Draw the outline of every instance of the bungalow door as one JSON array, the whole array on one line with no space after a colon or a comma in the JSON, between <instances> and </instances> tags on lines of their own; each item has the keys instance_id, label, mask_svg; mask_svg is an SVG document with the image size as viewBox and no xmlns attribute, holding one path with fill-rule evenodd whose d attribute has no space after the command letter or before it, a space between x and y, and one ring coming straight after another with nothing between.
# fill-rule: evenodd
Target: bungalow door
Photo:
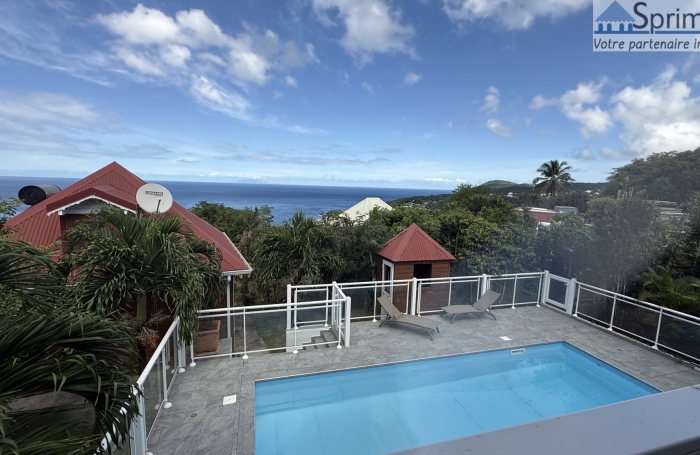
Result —
<instances>
[{"instance_id":1,"label":"bungalow door","mask_svg":"<svg viewBox=\"0 0 700 455\"><path fill-rule=\"evenodd\" d=\"M393 291L394 269L394 264L386 260L383 260L382 273L382 280L384 283L382 286L382 295L388 296L393 302Z\"/></svg>"}]
</instances>

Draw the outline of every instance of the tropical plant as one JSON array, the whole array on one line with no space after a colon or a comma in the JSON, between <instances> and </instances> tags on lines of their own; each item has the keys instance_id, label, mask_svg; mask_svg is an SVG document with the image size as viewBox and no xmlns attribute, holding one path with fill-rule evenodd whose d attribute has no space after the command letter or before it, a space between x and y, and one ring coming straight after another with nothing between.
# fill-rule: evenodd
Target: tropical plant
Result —
<instances>
[{"instance_id":1,"label":"tropical plant","mask_svg":"<svg viewBox=\"0 0 700 455\"><path fill-rule=\"evenodd\" d=\"M14 198L10 198L5 200L0 199L0 235L5 231L5 225L6 221L13 217L16 213L17 209L21 204L21 200Z\"/></svg>"},{"instance_id":2,"label":"tropical plant","mask_svg":"<svg viewBox=\"0 0 700 455\"><path fill-rule=\"evenodd\" d=\"M638 298L663 306L676 310L685 312L697 315L700 314L700 278L686 276L674 278L668 269L660 266L649 269L644 278L643 284L644 289Z\"/></svg>"},{"instance_id":3,"label":"tropical plant","mask_svg":"<svg viewBox=\"0 0 700 455\"><path fill-rule=\"evenodd\" d=\"M55 272L55 263L49 254L25 243L0 239L0 312L8 310L8 305L29 308L49 305L64 293L63 278Z\"/></svg>"},{"instance_id":4,"label":"tropical plant","mask_svg":"<svg viewBox=\"0 0 700 455\"><path fill-rule=\"evenodd\" d=\"M157 303L164 302L174 316L180 316L179 333L184 342L191 343L198 324L197 310L216 306L224 296L226 283L220 271L221 254L215 245L198 238L184 221L177 217L132 215L111 207L103 207L87 220L66 232L66 250L62 265L74 289L74 295L85 309L103 314L121 312L124 304L136 304L136 317L144 327L148 320L147 315L155 313ZM148 302L155 307L148 311Z\"/></svg>"},{"instance_id":5,"label":"tropical plant","mask_svg":"<svg viewBox=\"0 0 700 455\"><path fill-rule=\"evenodd\" d=\"M92 454L102 451L101 441L107 434L115 443L127 437L130 423L138 411L133 379L135 348L132 333L125 327L105 317L92 313L57 308L49 311L25 311L0 314L0 454L34 455L45 454ZM57 419L52 404L58 393L78 405L86 405L93 410L80 419L69 418L64 421ZM27 411L20 408L27 399L38 405ZM110 453L116 444L110 443L106 450Z\"/></svg>"},{"instance_id":6,"label":"tropical plant","mask_svg":"<svg viewBox=\"0 0 700 455\"><path fill-rule=\"evenodd\" d=\"M253 257L253 263L256 270L257 279L262 283L271 284L278 280L284 280L294 285L301 283L308 283L328 281L340 270L344 262L340 254L337 239L328 227L311 218L305 218L303 211L297 211L290 220L279 226L269 226L261 232Z\"/></svg>"},{"instance_id":7,"label":"tropical plant","mask_svg":"<svg viewBox=\"0 0 700 455\"><path fill-rule=\"evenodd\" d=\"M542 175L533 180L534 190L535 194L540 195L549 195L552 200L556 199L557 193L565 192L569 191L565 184L571 183L575 181L568 172L573 168L565 161L552 160L543 164L536 170Z\"/></svg>"}]
</instances>

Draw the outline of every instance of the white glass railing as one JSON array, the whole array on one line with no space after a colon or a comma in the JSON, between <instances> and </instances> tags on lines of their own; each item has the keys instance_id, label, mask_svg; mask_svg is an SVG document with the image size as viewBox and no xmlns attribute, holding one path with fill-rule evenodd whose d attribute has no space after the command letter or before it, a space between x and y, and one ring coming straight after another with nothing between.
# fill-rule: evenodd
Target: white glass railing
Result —
<instances>
[{"instance_id":1,"label":"white glass railing","mask_svg":"<svg viewBox=\"0 0 700 455\"><path fill-rule=\"evenodd\" d=\"M120 441L121 450L115 451L114 444L109 437L105 437L101 444L104 450L111 445L112 453L136 455L144 455L148 453L147 448L148 437L159 414L162 409L172 407L167 397L177 375L184 372L185 357L184 346L180 345L178 335L179 317L175 319L165 334L137 380L134 392L137 396L138 414L131 423L128 441Z\"/></svg>"},{"instance_id":2,"label":"white glass railing","mask_svg":"<svg viewBox=\"0 0 700 455\"><path fill-rule=\"evenodd\" d=\"M206 310L199 311L199 323L208 323L212 328L209 341L197 335L191 350L191 356L194 360L239 355L246 359L250 354L273 352L297 352L301 349L321 346L325 347L333 345L337 347L348 346L350 337L350 313L351 299L345 296L337 285L329 285L324 289L312 290L322 299L267 305L247 306ZM294 292L293 295L313 295L312 292ZM221 330L228 324L231 330Z\"/></svg>"}]
</instances>

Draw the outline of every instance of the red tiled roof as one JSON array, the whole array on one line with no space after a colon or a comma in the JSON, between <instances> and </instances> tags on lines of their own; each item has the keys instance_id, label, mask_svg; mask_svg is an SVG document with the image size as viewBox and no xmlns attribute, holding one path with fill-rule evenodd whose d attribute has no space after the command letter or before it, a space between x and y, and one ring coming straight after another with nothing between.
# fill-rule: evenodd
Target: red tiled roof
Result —
<instances>
[{"instance_id":1,"label":"red tiled roof","mask_svg":"<svg viewBox=\"0 0 700 455\"><path fill-rule=\"evenodd\" d=\"M447 251L414 223L409 227L387 242L385 246L376 252L376 254L393 262L447 261L453 261L457 259Z\"/></svg>"},{"instance_id":2,"label":"red tiled roof","mask_svg":"<svg viewBox=\"0 0 700 455\"><path fill-rule=\"evenodd\" d=\"M86 177L47 199L31 207L20 214L7 221L6 226L16 230L15 239L37 246L45 246L57 242L61 235L60 218L57 213L47 213L75 203L89 197L98 197L125 208L136 210L137 206L135 198L137 190L146 183L117 163L114 162ZM212 242L218 246L223 256L221 267L223 273L250 272L251 268L227 235L209 224L179 204L174 202L169 212L185 220L199 238Z\"/></svg>"}]
</instances>

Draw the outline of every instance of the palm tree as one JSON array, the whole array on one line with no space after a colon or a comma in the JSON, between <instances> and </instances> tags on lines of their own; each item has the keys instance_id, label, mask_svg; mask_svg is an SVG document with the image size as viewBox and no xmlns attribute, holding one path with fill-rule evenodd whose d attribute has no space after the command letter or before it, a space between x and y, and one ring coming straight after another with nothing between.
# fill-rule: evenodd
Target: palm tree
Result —
<instances>
[{"instance_id":1,"label":"palm tree","mask_svg":"<svg viewBox=\"0 0 700 455\"><path fill-rule=\"evenodd\" d=\"M50 453L55 454L93 454L100 449L100 441L108 433L113 441L124 440L128 433L129 424L137 412L136 398L132 376L134 369L132 361L136 354L132 333L125 327L104 317L69 308L66 302L63 281L54 268L54 263L49 255L24 243L0 240L0 453L29 455ZM88 402L93 410L94 417L80 421L56 422L52 413L52 397L60 392L73 395L79 403ZM32 396L34 401L47 397L38 409L27 412L13 410L18 400Z\"/></svg>"},{"instance_id":2,"label":"palm tree","mask_svg":"<svg viewBox=\"0 0 700 455\"><path fill-rule=\"evenodd\" d=\"M294 285L301 283L310 283L328 279L341 268L344 261L340 255L337 240L332 234L328 227L311 218L305 218L303 211L298 211L284 225L267 227L260 236L253 258L253 262L256 267L256 272L260 281L269 285L278 280L285 280Z\"/></svg>"},{"instance_id":3,"label":"palm tree","mask_svg":"<svg viewBox=\"0 0 700 455\"><path fill-rule=\"evenodd\" d=\"M700 279L688 276L678 278L674 278L667 268L660 266L649 269L644 278L644 291L640 294L639 298L672 309L698 315L700 312Z\"/></svg>"},{"instance_id":4,"label":"palm tree","mask_svg":"<svg viewBox=\"0 0 700 455\"><path fill-rule=\"evenodd\" d=\"M556 200L556 196L557 192L569 192L565 185L576 181L571 176L569 171L573 168L565 161L552 160L543 164L536 170L542 175L533 180L534 190L535 194L539 196L543 194L550 196L552 203Z\"/></svg>"},{"instance_id":5,"label":"palm tree","mask_svg":"<svg viewBox=\"0 0 700 455\"><path fill-rule=\"evenodd\" d=\"M211 308L220 303L227 284L220 271L221 254L214 244L199 239L184 222L178 217L130 215L119 209L103 207L87 220L66 232L65 236L67 247L62 264L71 284L75 285L74 294L85 309L103 314L124 313L123 305L136 303L136 317L142 328L147 326L147 304L165 303L173 315L180 317L179 335L184 342L191 343L198 324L197 310Z\"/></svg>"},{"instance_id":6,"label":"palm tree","mask_svg":"<svg viewBox=\"0 0 700 455\"><path fill-rule=\"evenodd\" d=\"M0 453L28 455L50 454L93 454L98 450L105 435L110 435L112 441L125 440L128 436L129 425L138 412L132 361L136 352L132 333L125 327L110 319L93 313L70 311L61 308L46 312L17 312L0 315ZM77 404L86 403L92 408L94 416L79 420L71 419L65 422L56 421L51 403L57 393L75 397ZM42 408L27 412L12 409L17 400L29 397L35 400L45 398Z\"/></svg>"}]
</instances>

